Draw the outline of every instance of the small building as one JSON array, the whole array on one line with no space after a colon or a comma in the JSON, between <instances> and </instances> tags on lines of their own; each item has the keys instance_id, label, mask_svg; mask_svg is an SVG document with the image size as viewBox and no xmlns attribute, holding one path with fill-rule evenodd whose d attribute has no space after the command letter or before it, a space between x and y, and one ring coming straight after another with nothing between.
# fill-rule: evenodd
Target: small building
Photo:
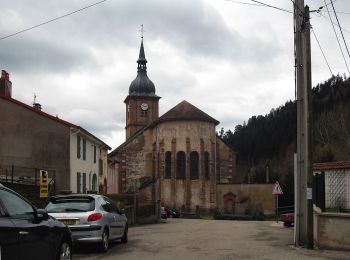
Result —
<instances>
[{"instance_id":1,"label":"small building","mask_svg":"<svg viewBox=\"0 0 350 260\"><path fill-rule=\"evenodd\" d=\"M350 166L350 162L331 162L327 163L314 163L313 168L314 179L313 181L314 185L313 189L314 195L314 237L315 245L320 248L350 250Z\"/></svg>"},{"instance_id":2,"label":"small building","mask_svg":"<svg viewBox=\"0 0 350 260\"><path fill-rule=\"evenodd\" d=\"M107 154L110 147L98 138L80 126L74 124L44 112L40 104L36 103L31 106L12 98L11 91L12 85L7 72L3 70L0 82L0 109L1 113L0 122L0 177L3 182L12 179L11 181L22 182L35 179L35 185L38 178L39 170L47 170L49 174L49 178L54 184L56 192L62 191L83 192L81 193L94 192L106 192L107 188Z\"/></svg>"}]
</instances>

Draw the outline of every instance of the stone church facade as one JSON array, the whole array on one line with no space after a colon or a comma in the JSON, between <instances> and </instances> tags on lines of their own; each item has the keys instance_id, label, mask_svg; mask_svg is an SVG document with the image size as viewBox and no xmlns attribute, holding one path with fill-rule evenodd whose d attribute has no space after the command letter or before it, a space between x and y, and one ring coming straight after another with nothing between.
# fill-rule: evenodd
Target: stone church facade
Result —
<instances>
[{"instance_id":1,"label":"stone church facade","mask_svg":"<svg viewBox=\"0 0 350 260\"><path fill-rule=\"evenodd\" d=\"M149 204L159 202L165 206L173 207L189 212L193 212L199 209L214 210L217 206L217 183L224 183L228 184L234 182L236 164L235 159L235 152L222 141L216 134L216 127L219 122L187 101L182 101L159 118L159 101L160 97L156 95L154 83L147 77L147 68L143 42L141 42L138 64L137 76L130 86L128 95L124 101L126 108L126 141L109 154L109 182L112 181L113 185L109 184L111 193L132 193L136 190L139 195L139 204Z\"/></svg>"}]
</instances>

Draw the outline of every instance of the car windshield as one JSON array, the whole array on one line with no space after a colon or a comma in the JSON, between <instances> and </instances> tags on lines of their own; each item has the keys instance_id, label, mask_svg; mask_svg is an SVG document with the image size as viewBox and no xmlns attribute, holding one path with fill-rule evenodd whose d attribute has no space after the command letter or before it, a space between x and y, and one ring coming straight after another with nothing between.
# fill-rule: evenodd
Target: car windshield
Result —
<instances>
[{"instance_id":1,"label":"car windshield","mask_svg":"<svg viewBox=\"0 0 350 260\"><path fill-rule=\"evenodd\" d=\"M86 197L82 198L73 197L71 198L56 198L50 199L50 201L46 207L47 212L51 213L72 212L84 212L93 211L95 208L95 202L94 198L90 197Z\"/></svg>"}]
</instances>

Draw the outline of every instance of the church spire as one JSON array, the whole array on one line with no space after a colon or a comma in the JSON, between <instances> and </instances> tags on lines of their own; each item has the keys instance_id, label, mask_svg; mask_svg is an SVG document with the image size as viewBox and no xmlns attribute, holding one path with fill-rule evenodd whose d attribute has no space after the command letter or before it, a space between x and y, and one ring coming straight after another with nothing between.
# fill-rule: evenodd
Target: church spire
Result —
<instances>
[{"instance_id":1,"label":"church spire","mask_svg":"<svg viewBox=\"0 0 350 260\"><path fill-rule=\"evenodd\" d=\"M137 76L131 83L129 89L129 95L132 96L141 96L154 97L159 98L155 93L155 87L152 81L148 78L147 73L147 67L146 65L147 61L145 57L145 54L143 40L143 34L144 32L143 25L141 25L141 44L139 53L139 57L137 61L138 65L137 70Z\"/></svg>"},{"instance_id":2,"label":"church spire","mask_svg":"<svg viewBox=\"0 0 350 260\"><path fill-rule=\"evenodd\" d=\"M145 57L145 55L143 43L143 36L142 36L140 49L139 53L139 57L137 61L138 65L138 72L145 72L147 71L147 67L146 65L147 61Z\"/></svg>"},{"instance_id":3,"label":"church spire","mask_svg":"<svg viewBox=\"0 0 350 260\"><path fill-rule=\"evenodd\" d=\"M141 27L141 43L139 51L139 56L137 61L138 65L137 70L137 75L135 79L131 82L129 89L129 94L124 101L126 105L126 127L125 125L127 139L133 135L140 129L145 126L149 124L158 118L159 110L159 101L160 97L155 94L155 86L153 82L148 78L147 73L147 69L146 65L147 61L145 57L145 53L143 41L143 37L144 29L143 31L143 24Z\"/></svg>"}]
</instances>

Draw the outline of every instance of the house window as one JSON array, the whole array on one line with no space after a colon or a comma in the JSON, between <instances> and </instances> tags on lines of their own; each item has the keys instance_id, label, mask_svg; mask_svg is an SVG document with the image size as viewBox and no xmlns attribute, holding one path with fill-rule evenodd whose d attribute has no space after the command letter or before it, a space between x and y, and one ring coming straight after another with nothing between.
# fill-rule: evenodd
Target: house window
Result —
<instances>
[{"instance_id":1,"label":"house window","mask_svg":"<svg viewBox=\"0 0 350 260\"><path fill-rule=\"evenodd\" d=\"M87 192L86 185L86 173L83 173L83 183L82 192L85 194Z\"/></svg>"},{"instance_id":2,"label":"house window","mask_svg":"<svg viewBox=\"0 0 350 260\"><path fill-rule=\"evenodd\" d=\"M210 177L209 162L209 152L204 152L204 164L205 178L209 179Z\"/></svg>"},{"instance_id":3,"label":"house window","mask_svg":"<svg viewBox=\"0 0 350 260\"><path fill-rule=\"evenodd\" d=\"M185 177L186 161L186 157L185 152L181 151L180 150L177 154L177 163L176 178L180 179L184 179Z\"/></svg>"},{"instance_id":4,"label":"house window","mask_svg":"<svg viewBox=\"0 0 350 260\"><path fill-rule=\"evenodd\" d=\"M81 173L79 172L77 172L77 193L81 193Z\"/></svg>"},{"instance_id":5,"label":"house window","mask_svg":"<svg viewBox=\"0 0 350 260\"><path fill-rule=\"evenodd\" d=\"M91 173L89 173L89 177L88 190L92 190L91 189L92 182L91 184L92 180L91 176L92 178Z\"/></svg>"},{"instance_id":6,"label":"house window","mask_svg":"<svg viewBox=\"0 0 350 260\"><path fill-rule=\"evenodd\" d=\"M77 136L77 158L80 159L81 157L81 137L79 136Z\"/></svg>"},{"instance_id":7,"label":"house window","mask_svg":"<svg viewBox=\"0 0 350 260\"><path fill-rule=\"evenodd\" d=\"M199 178L199 157L198 152L194 151L190 153L190 179L194 180Z\"/></svg>"},{"instance_id":8,"label":"house window","mask_svg":"<svg viewBox=\"0 0 350 260\"><path fill-rule=\"evenodd\" d=\"M99 159L99 164L98 171L100 176L104 175L103 174L103 160L101 159Z\"/></svg>"},{"instance_id":9,"label":"house window","mask_svg":"<svg viewBox=\"0 0 350 260\"><path fill-rule=\"evenodd\" d=\"M171 178L171 152L169 151L168 150L165 154L165 174L164 178L169 179Z\"/></svg>"},{"instance_id":10,"label":"house window","mask_svg":"<svg viewBox=\"0 0 350 260\"><path fill-rule=\"evenodd\" d=\"M94 144L94 163L96 163L96 158L97 152L96 147Z\"/></svg>"},{"instance_id":11,"label":"house window","mask_svg":"<svg viewBox=\"0 0 350 260\"><path fill-rule=\"evenodd\" d=\"M97 191L97 175L95 174L93 174L92 181L92 189L93 191Z\"/></svg>"},{"instance_id":12,"label":"house window","mask_svg":"<svg viewBox=\"0 0 350 260\"><path fill-rule=\"evenodd\" d=\"M86 160L86 141L87 140L83 139L83 160Z\"/></svg>"}]
</instances>

